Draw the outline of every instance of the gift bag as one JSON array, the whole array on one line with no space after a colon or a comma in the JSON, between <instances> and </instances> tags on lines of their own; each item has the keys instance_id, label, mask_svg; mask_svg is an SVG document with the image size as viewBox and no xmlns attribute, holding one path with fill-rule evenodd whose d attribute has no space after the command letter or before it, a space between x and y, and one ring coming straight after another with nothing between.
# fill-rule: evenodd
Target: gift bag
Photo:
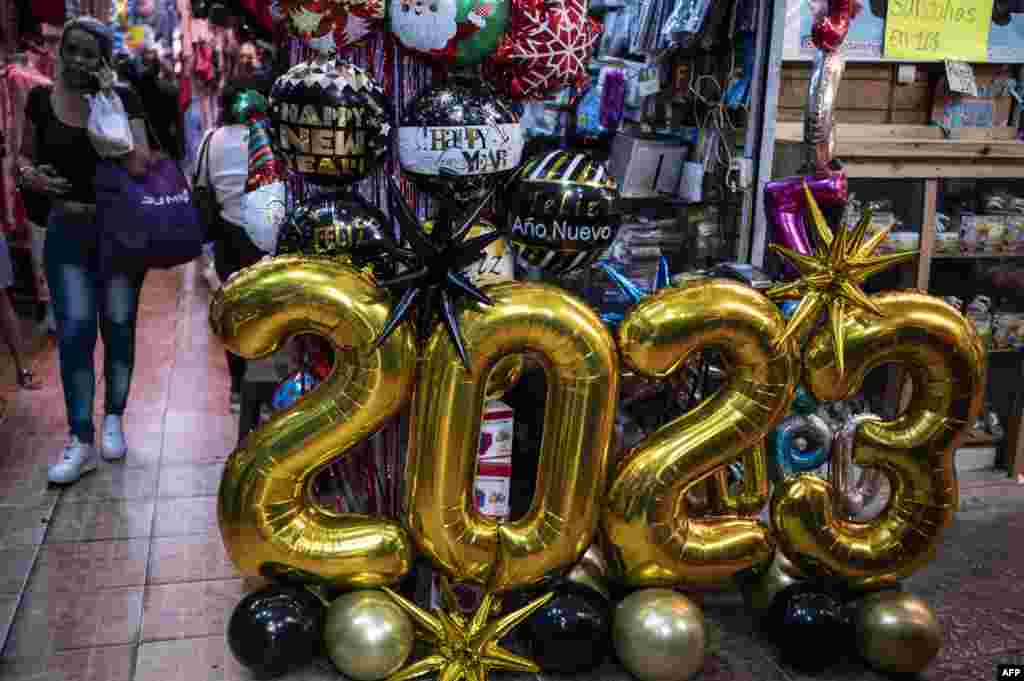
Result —
<instances>
[{"instance_id":1,"label":"gift bag","mask_svg":"<svg viewBox=\"0 0 1024 681\"><path fill-rule=\"evenodd\" d=\"M88 135L98 155L102 158L121 158L134 150L133 136L128 117L119 95L111 88L88 97L90 111L87 126Z\"/></svg>"},{"instance_id":2,"label":"gift bag","mask_svg":"<svg viewBox=\"0 0 1024 681\"><path fill-rule=\"evenodd\" d=\"M132 177L121 165L110 161L101 161L97 168L95 183L97 196L98 257L101 276L123 273L137 273L150 268L169 268L184 264L198 257L206 240L206 230L192 202L185 176L173 160L163 157L152 162L146 175L141 179Z\"/></svg>"}]
</instances>

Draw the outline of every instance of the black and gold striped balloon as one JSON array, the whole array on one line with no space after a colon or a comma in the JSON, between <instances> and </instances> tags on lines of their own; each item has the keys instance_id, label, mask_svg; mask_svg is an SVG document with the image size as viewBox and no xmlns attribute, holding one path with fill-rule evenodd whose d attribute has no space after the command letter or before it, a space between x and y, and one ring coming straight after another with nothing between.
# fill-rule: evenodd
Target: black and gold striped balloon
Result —
<instances>
[{"instance_id":1,"label":"black and gold striped balloon","mask_svg":"<svg viewBox=\"0 0 1024 681\"><path fill-rule=\"evenodd\" d=\"M561 150L538 155L527 162L515 178L505 199L506 231L516 253L518 263L525 269L559 275L592 263L613 243L621 222L618 206L618 190L616 181L608 173L604 165L584 153Z\"/></svg>"}]
</instances>

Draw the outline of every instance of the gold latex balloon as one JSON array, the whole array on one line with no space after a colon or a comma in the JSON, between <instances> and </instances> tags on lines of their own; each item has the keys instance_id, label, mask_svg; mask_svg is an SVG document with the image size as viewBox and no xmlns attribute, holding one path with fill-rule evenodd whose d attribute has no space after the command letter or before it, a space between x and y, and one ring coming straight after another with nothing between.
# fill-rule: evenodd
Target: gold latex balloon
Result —
<instances>
[{"instance_id":1,"label":"gold latex balloon","mask_svg":"<svg viewBox=\"0 0 1024 681\"><path fill-rule=\"evenodd\" d=\"M780 551L776 550L775 556L767 569L761 569L743 581L741 588L744 598L748 606L757 613L766 614L769 610L775 597L783 590L801 581L801 576L798 571Z\"/></svg>"},{"instance_id":2,"label":"gold latex balloon","mask_svg":"<svg viewBox=\"0 0 1024 681\"><path fill-rule=\"evenodd\" d=\"M630 594L615 607L612 628L613 641L618 658L628 671L642 681L682 681L695 675L702 668L705 652L705 634L703 614L699 607L683 595L668 589L647 589Z\"/></svg>"},{"instance_id":3,"label":"gold latex balloon","mask_svg":"<svg viewBox=\"0 0 1024 681\"><path fill-rule=\"evenodd\" d=\"M805 385L821 401L844 400L860 389L864 377L874 368L891 362L903 367L913 384L912 398L906 412L894 420L862 423L855 437L853 462L860 467L878 470L888 478L891 491L890 503L878 517L863 523L846 519L841 498L827 481L808 475L787 479L775 489L770 513L781 549L807 574L843 578L851 587L868 589L894 583L930 561L943 530L949 525L958 506L958 488L953 457L960 435L975 422L984 396L985 353L975 329L962 314L943 301L917 292L879 294L872 301L884 316L858 310L846 315L839 333L845 338L845 370L840 376L830 336L821 332L812 338L805 359Z\"/></svg>"},{"instance_id":4,"label":"gold latex balloon","mask_svg":"<svg viewBox=\"0 0 1024 681\"><path fill-rule=\"evenodd\" d=\"M329 656L337 668L348 677L357 681L379 681L398 671L405 663L412 650L415 636L413 623L407 614L385 592L374 590L359 590L342 595L329 605L323 635L325 647Z\"/></svg>"},{"instance_id":5,"label":"gold latex balloon","mask_svg":"<svg viewBox=\"0 0 1024 681\"><path fill-rule=\"evenodd\" d=\"M436 674L437 681L487 681L490 671L508 671L537 674L541 668L530 659L515 654L499 645L502 638L531 615L550 601L555 594L549 593L535 599L519 609L493 620L500 612L500 603L492 592L486 592L471 619L466 617L455 602L446 580L442 580L446 604L446 608L436 610L432 615L391 590L383 589L414 621L420 630L420 636L431 648L431 654L405 667L389 677L389 681L404 681L428 674Z\"/></svg>"},{"instance_id":6,"label":"gold latex balloon","mask_svg":"<svg viewBox=\"0 0 1024 681\"><path fill-rule=\"evenodd\" d=\"M915 674L924 670L939 652L942 642L942 629L934 613L925 601L912 594L896 591L886 591L869 595L858 604L855 620L857 648L861 656L874 667L888 673Z\"/></svg>"},{"instance_id":7,"label":"gold latex balloon","mask_svg":"<svg viewBox=\"0 0 1024 681\"><path fill-rule=\"evenodd\" d=\"M775 349L785 325L779 309L759 292L730 280L711 280L654 295L633 308L619 328L620 349L625 362L639 373L654 378L665 378L678 369L690 355L712 348L722 352L729 375L720 391L644 440L623 458L610 486L602 519L610 564L621 579L632 586L703 585L717 584L741 571L771 560L774 545L770 530L754 518L728 515L695 518L686 499L686 491L740 456L756 461L746 469L753 497L766 492L767 471L762 444L765 434L785 413L794 396L798 376L796 347L791 339ZM757 504L736 500L735 511L746 510ZM718 494L710 503L728 503L728 494Z\"/></svg>"},{"instance_id":8,"label":"gold latex balloon","mask_svg":"<svg viewBox=\"0 0 1024 681\"><path fill-rule=\"evenodd\" d=\"M286 577L329 582L342 587L370 587L398 581L409 570L414 548L405 530L395 522L353 514L340 514L315 504L309 488L317 470L375 432L411 398L416 357L412 334L403 325L379 348L371 347L390 311L388 296L368 277L343 264L325 259L283 257L268 259L236 274L213 298L209 321L228 349L247 358L259 358L275 352L293 335L311 333L331 341L337 358L331 375L317 388L251 434L228 459L219 488L218 517L223 541L234 564L244 576Z\"/></svg>"},{"instance_id":9,"label":"gold latex balloon","mask_svg":"<svg viewBox=\"0 0 1024 681\"><path fill-rule=\"evenodd\" d=\"M569 293L549 285L508 282L486 288L494 305L468 304L458 315L470 357L466 368L442 328L437 329L424 349L416 398L413 402L405 482L405 522L421 551L454 580L486 585L496 593L532 584L573 564L592 542L597 528L600 498L604 489L618 379L613 340L595 313ZM505 357L534 352L547 375L547 398L536 490L530 510L519 521L500 523L482 516L476 509L473 491L486 380L492 367Z\"/></svg>"}]
</instances>

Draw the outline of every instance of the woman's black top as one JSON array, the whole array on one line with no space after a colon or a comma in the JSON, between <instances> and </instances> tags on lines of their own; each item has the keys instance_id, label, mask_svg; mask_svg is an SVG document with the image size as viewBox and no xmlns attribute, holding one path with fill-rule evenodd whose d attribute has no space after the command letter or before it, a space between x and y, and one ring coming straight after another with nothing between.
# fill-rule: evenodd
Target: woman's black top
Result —
<instances>
[{"instance_id":1,"label":"woman's black top","mask_svg":"<svg viewBox=\"0 0 1024 681\"><path fill-rule=\"evenodd\" d=\"M94 180L97 165L101 159L92 145L86 128L69 126L60 121L53 111L50 99L52 87L40 86L30 91L25 112L35 128L35 163L52 165L59 175L67 179L71 185L71 190L63 199L84 203L96 203ZM115 86L129 119L144 118L144 110L138 95L129 88Z\"/></svg>"}]
</instances>

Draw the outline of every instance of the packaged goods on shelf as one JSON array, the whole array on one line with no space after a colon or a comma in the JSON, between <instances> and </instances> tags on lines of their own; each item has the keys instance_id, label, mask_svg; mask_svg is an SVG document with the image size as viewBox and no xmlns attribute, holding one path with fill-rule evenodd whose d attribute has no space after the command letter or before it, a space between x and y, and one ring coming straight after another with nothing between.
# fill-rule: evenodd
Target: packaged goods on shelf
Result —
<instances>
[{"instance_id":1,"label":"packaged goods on shelf","mask_svg":"<svg viewBox=\"0 0 1024 681\"><path fill-rule=\"evenodd\" d=\"M964 213L961 217L960 224L960 247L962 253L967 254L995 252L999 249L995 246L1004 239L1006 219L1004 215Z\"/></svg>"},{"instance_id":2,"label":"packaged goods on shelf","mask_svg":"<svg viewBox=\"0 0 1024 681\"><path fill-rule=\"evenodd\" d=\"M1020 253L1024 252L1024 216L1016 215L1006 216L1003 246L1003 250L1008 253Z\"/></svg>"},{"instance_id":3,"label":"packaged goods on shelf","mask_svg":"<svg viewBox=\"0 0 1024 681\"><path fill-rule=\"evenodd\" d=\"M918 250L919 244L919 235L917 232L905 231L894 231L889 233L887 237L879 249L879 252L887 253Z\"/></svg>"},{"instance_id":4,"label":"packaged goods on shelf","mask_svg":"<svg viewBox=\"0 0 1024 681\"><path fill-rule=\"evenodd\" d=\"M960 241L959 234L955 232L937 232L934 245L934 253L937 255L956 255L960 253Z\"/></svg>"}]
</instances>

